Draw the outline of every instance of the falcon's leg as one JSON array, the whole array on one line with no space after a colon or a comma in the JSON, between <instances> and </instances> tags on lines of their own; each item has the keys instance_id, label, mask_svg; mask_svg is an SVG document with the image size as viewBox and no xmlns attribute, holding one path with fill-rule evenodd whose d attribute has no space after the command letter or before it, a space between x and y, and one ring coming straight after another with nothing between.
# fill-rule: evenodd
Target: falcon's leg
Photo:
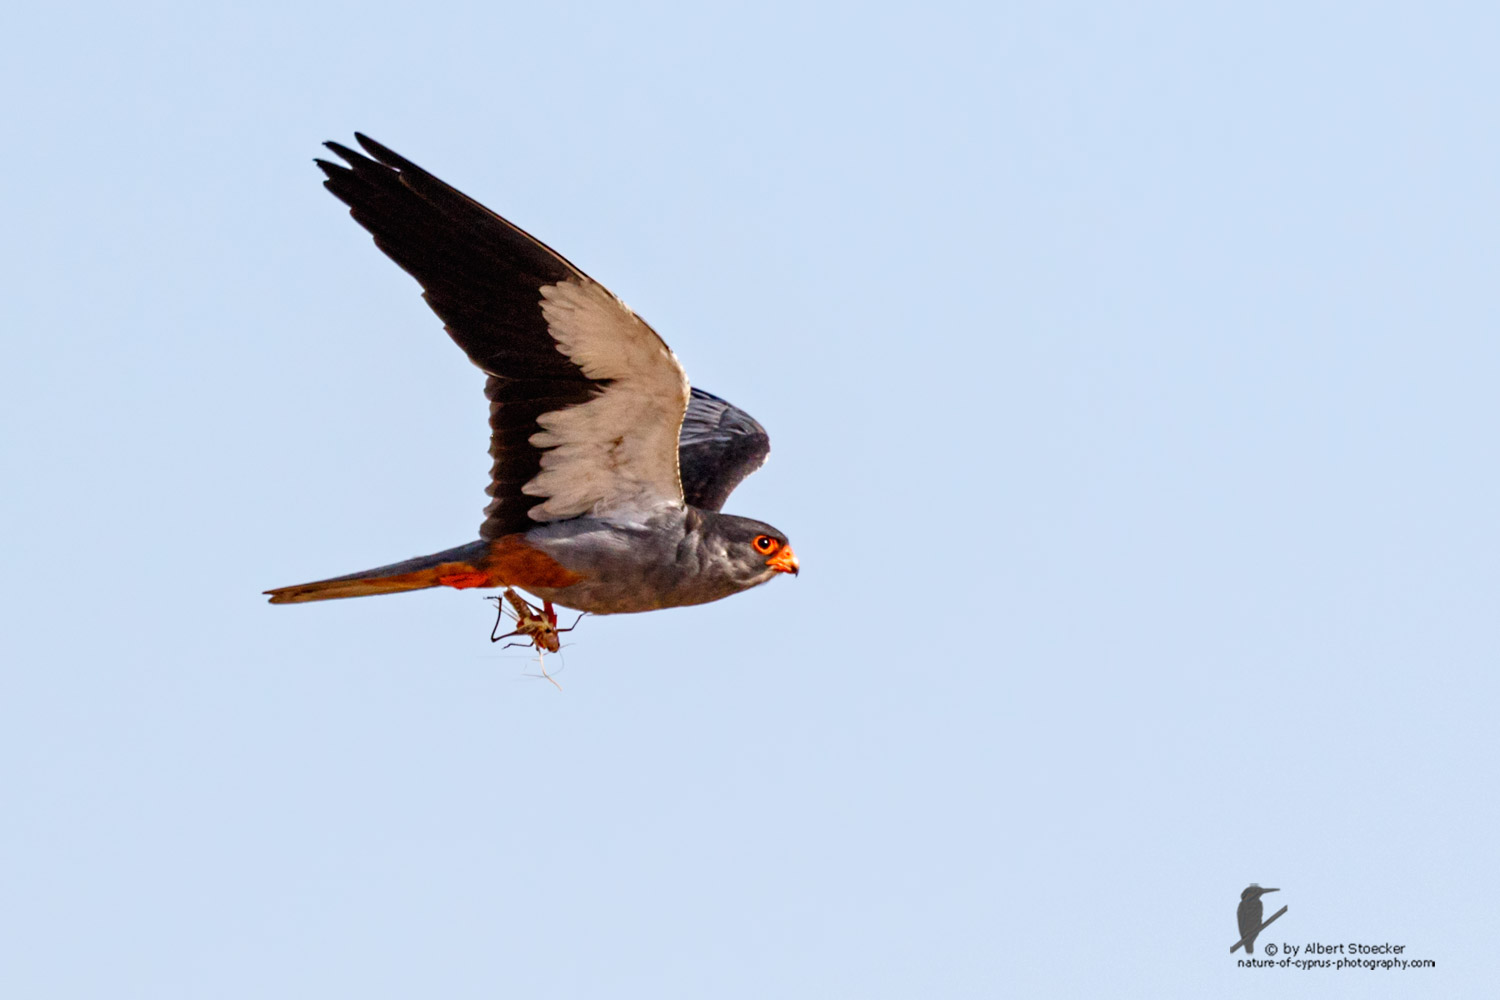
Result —
<instances>
[{"instance_id":1,"label":"falcon's leg","mask_svg":"<svg viewBox=\"0 0 1500 1000\"><path fill-rule=\"evenodd\" d=\"M544 599L544 605L543 612L554 628L557 633L569 632L575 629L583 617L586 616L587 612L580 612L573 624L566 628L561 628L557 627L559 619L554 606L551 601Z\"/></svg>"}]
</instances>

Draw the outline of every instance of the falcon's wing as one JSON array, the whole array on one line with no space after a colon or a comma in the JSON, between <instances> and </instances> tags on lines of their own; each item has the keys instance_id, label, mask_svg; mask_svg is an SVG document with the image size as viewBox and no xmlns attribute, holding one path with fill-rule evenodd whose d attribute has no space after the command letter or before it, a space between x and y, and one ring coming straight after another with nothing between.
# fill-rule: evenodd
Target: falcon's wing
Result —
<instances>
[{"instance_id":1,"label":"falcon's wing","mask_svg":"<svg viewBox=\"0 0 1500 1000\"><path fill-rule=\"evenodd\" d=\"M722 399L695 387L692 391L679 439L679 465L684 496L687 503L702 509L719 511L736 486L763 464L770 450L769 438L763 427L748 414Z\"/></svg>"},{"instance_id":2,"label":"falcon's wing","mask_svg":"<svg viewBox=\"0 0 1500 1000\"><path fill-rule=\"evenodd\" d=\"M478 203L371 139L355 134L367 156L336 143L325 144L349 165L317 160L327 177L324 185L351 208L351 216L372 234L378 247L422 284L425 299L472 362L490 375L486 388L492 429L490 503L479 535L486 540L581 514L632 517L657 506L683 503L677 456L678 433L688 401L688 380L674 355L655 332L609 292L548 247Z\"/></svg>"}]
</instances>

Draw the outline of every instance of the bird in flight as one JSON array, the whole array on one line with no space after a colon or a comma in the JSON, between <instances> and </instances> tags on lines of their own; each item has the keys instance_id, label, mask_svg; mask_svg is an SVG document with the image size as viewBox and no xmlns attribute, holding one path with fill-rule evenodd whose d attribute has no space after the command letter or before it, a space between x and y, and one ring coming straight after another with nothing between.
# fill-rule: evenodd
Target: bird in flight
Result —
<instances>
[{"instance_id":1,"label":"bird in flight","mask_svg":"<svg viewBox=\"0 0 1500 1000\"><path fill-rule=\"evenodd\" d=\"M678 360L660 337L616 297L540 241L391 150L356 132L362 153L330 141L325 145L345 163L318 160L326 185L384 253L415 278L452 339L487 376L493 467L478 541L371 570L267 591L275 605L432 588L521 588L541 598L554 626L553 603L594 614L639 612L715 601L800 569L786 535L766 523L719 512L733 489L766 460L770 438L753 417L714 395L691 387Z\"/></svg>"}]
</instances>

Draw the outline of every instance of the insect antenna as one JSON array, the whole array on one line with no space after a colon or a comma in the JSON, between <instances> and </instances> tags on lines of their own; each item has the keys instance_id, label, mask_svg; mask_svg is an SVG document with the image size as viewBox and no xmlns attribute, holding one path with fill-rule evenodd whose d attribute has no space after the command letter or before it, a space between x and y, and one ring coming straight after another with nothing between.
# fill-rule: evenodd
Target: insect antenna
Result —
<instances>
[{"instance_id":1,"label":"insect antenna","mask_svg":"<svg viewBox=\"0 0 1500 1000\"><path fill-rule=\"evenodd\" d=\"M505 638L520 634L519 630L503 635L497 634L501 626L507 623L506 614L509 610L499 595L491 595L484 599L495 602L497 609L497 618L490 637L492 642L497 642Z\"/></svg>"},{"instance_id":2,"label":"insect antenna","mask_svg":"<svg viewBox=\"0 0 1500 1000\"><path fill-rule=\"evenodd\" d=\"M548 672L545 665L545 652L539 649L537 659L540 674L525 674L530 677L544 679L551 683L560 693L562 690L561 686L555 678L555 674ZM565 668L564 662L557 672L560 674ZM561 660L561 656L559 652L559 660Z\"/></svg>"}]
</instances>

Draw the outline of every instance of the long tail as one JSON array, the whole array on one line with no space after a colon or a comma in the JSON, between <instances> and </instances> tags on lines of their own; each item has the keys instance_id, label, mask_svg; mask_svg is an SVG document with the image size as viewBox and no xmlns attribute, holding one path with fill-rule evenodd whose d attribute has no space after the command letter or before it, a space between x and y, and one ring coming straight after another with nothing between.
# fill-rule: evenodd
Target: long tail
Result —
<instances>
[{"instance_id":1,"label":"long tail","mask_svg":"<svg viewBox=\"0 0 1500 1000\"><path fill-rule=\"evenodd\" d=\"M273 605L393 593L442 586L462 588L488 585L489 574L478 565L490 549L487 542L477 541L459 547L358 573L265 591Z\"/></svg>"}]
</instances>

